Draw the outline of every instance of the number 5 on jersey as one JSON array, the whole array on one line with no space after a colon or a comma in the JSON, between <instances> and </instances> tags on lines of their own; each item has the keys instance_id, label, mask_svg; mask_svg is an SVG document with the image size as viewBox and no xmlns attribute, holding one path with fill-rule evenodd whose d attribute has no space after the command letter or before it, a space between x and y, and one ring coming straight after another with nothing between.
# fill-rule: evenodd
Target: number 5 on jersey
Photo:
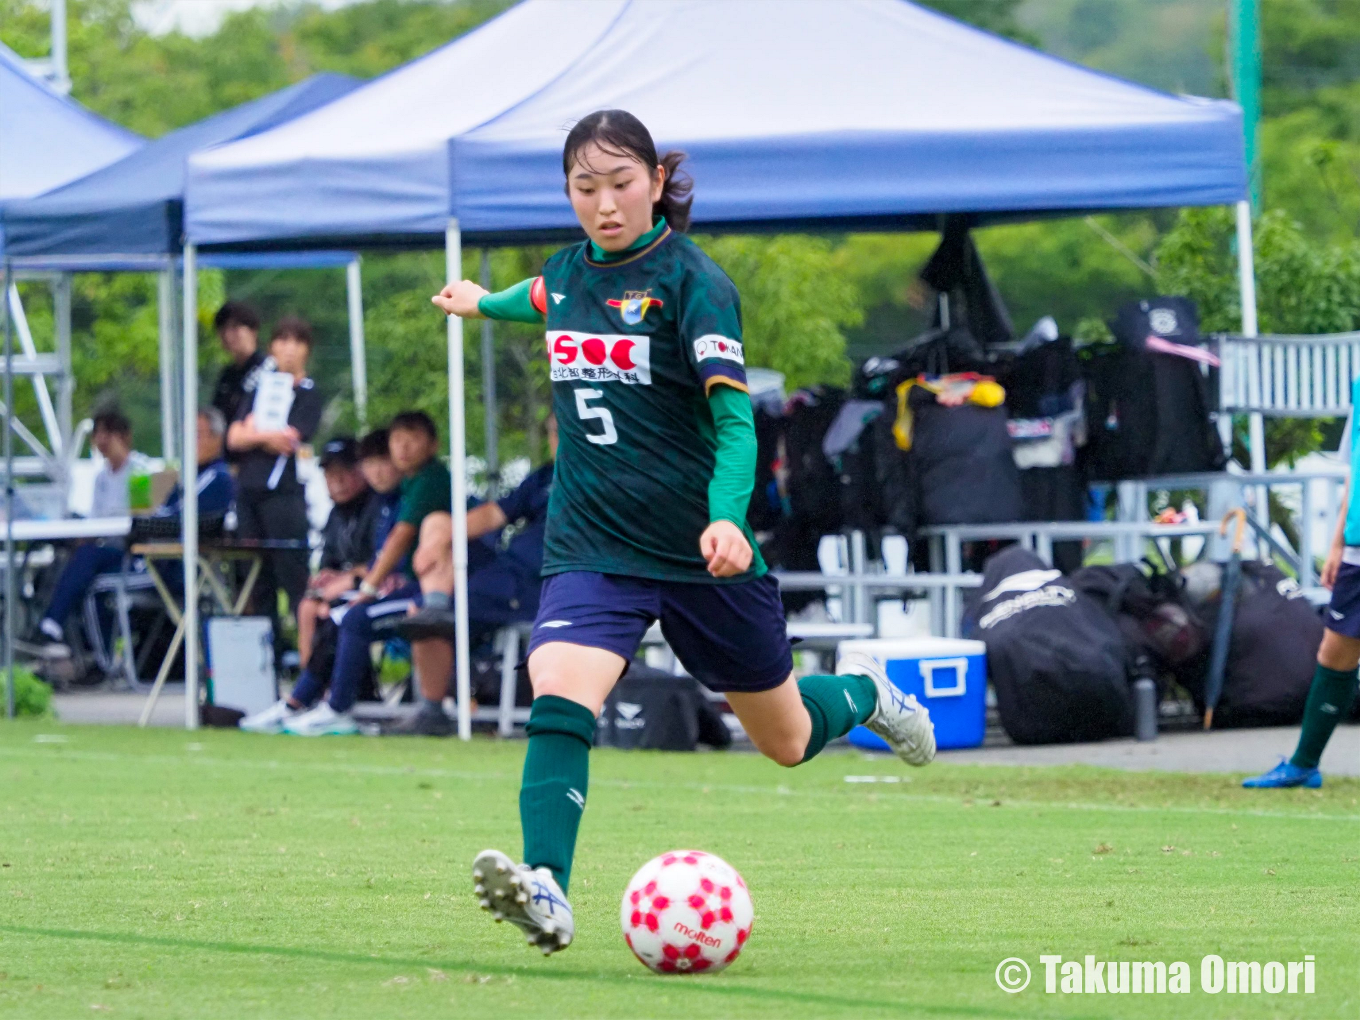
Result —
<instances>
[{"instance_id":1,"label":"number 5 on jersey","mask_svg":"<svg viewBox=\"0 0 1360 1020\"><path fill-rule=\"evenodd\" d=\"M590 407L588 402L604 396L603 392L597 389L575 389L574 392L578 416L583 422L598 418L604 430L601 434L587 433L586 437L591 444L610 445L617 442L618 436L610 409L603 407Z\"/></svg>"}]
</instances>

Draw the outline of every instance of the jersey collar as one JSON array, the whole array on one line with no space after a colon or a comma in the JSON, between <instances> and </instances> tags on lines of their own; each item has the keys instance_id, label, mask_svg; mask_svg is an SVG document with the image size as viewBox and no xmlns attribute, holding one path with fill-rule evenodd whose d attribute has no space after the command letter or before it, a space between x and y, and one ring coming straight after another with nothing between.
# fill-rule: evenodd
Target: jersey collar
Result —
<instances>
[{"instance_id":1,"label":"jersey collar","mask_svg":"<svg viewBox=\"0 0 1360 1020\"><path fill-rule=\"evenodd\" d=\"M640 237L627 249L622 252L608 252L598 246L592 241L587 241L586 261L591 265L612 267L634 261L649 253L662 243L671 233L670 228L663 217L656 217L654 225L649 231Z\"/></svg>"}]
</instances>

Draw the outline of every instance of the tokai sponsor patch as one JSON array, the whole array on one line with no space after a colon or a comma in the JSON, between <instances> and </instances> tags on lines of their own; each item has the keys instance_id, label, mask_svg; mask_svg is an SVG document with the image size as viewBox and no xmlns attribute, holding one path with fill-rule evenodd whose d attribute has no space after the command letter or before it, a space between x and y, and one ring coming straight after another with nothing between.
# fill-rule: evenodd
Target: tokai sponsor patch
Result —
<instances>
[{"instance_id":1,"label":"tokai sponsor patch","mask_svg":"<svg viewBox=\"0 0 1360 1020\"><path fill-rule=\"evenodd\" d=\"M628 384L650 385L650 338L646 336L596 334L585 332L555 330L548 333L546 339L552 381L622 382Z\"/></svg>"},{"instance_id":2,"label":"tokai sponsor patch","mask_svg":"<svg viewBox=\"0 0 1360 1020\"><path fill-rule=\"evenodd\" d=\"M707 359L718 358L734 362L740 365L744 365L744 352L742 343L717 334L708 334L694 341L696 360L701 362Z\"/></svg>"}]
</instances>

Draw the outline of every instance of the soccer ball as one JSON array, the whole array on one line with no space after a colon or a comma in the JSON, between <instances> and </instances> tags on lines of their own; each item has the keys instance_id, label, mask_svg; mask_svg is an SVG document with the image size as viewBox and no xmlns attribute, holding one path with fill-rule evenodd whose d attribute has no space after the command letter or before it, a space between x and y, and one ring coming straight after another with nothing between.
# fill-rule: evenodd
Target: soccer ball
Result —
<instances>
[{"instance_id":1,"label":"soccer ball","mask_svg":"<svg viewBox=\"0 0 1360 1020\"><path fill-rule=\"evenodd\" d=\"M628 884L621 906L621 925L626 943L640 962L657 973L712 973L722 970L737 958L752 931L753 907L747 886L735 869L718 857L701 851L678 850L660 855L643 865Z\"/></svg>"}]
</instances>

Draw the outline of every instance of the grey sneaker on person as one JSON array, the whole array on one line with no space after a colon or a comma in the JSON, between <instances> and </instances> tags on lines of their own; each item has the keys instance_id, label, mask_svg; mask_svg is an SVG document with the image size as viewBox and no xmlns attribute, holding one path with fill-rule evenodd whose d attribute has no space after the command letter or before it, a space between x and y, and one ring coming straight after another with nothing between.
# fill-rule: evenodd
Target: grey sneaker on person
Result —
<instances>
[{"instance_id":1,"label":"grey sneaker on person","mask_svg":"<svg viewBox=\"0 0 1360 1020\"><path fill-rule=\"evenodd\" d=\"M440 707L423 702L414 713L384 731L391 735L446 737L451 736L455 731L455 724Z\"/></svg>"}]
</instances>

